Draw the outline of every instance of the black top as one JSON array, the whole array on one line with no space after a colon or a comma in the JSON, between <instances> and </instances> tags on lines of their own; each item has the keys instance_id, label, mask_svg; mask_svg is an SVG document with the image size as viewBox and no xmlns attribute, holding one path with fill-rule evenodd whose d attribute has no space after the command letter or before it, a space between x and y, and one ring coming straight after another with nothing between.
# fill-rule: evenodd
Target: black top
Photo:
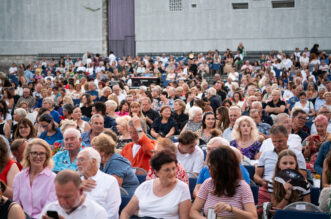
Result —
<instances>
[{"instance_id":1,"label":"black top","mask_svg":"<svg viewBox=\"0 0 331 219\"><path fill-rule=\"evenodd\" d=\"M161 123L162 117L160 117L153 121L152 127L154 130L156 132L162 136L163 137L165 137L170 131L172 127L176 127L174 128L177 129L177 125L176 121L172 118L170 117L167 123ZM176 131L175 132L176 134Z\"/></svg>"},{"instance_id":2,"label":"black top","mask_svg":"<svg viewBox=\"0 0 331 219\"><path fill-rule=\"evenodd\" d=\"M272 107L279 107L283 105L286 106L285 102L281 100L278 101L276 105L273 101L273 100L269 101L267 104L267 106ZM278 115L276 113L268 113L271 114Z\"/></svg>"},{"instance_id":3,"label":"black top","mask_svg":"<svg viewBox=\"0 0 331 219\"><path fill-rule=\"evenodd\" d=\"M8 217L9 212L11 207L16 203L9 199L7 199L6 203L3 198L1 198L0 205L0 218L3 219L7 219Z\"/></svg>"},{"instance_id":4,"label":"black top","mask_svg":"<svg viewBox=\"0 0 331 219\"><path fill-rule=\"evenodd\" d=\"M310 136L306 133L306 132L301 129L300 130L299 132L295 133L292 128L292 134L296 134L300 136L301 140L301 142L306 139L306 137Z\"/></svg>"},{"instance_id":5,"label":"black top","mask_svg":"<svg viewBox=\"0 0 331 219\"><path fill-rule=\"evenodd\" d=\"M147 112L142 111L144 116L147 117L153 121L161 116L160 115L157 111L156 111L151 108L149 109L151 110L145 111ZM149 124L147 123L149 122L146 122L148 126L152 126Z\"/></svg>"},{"instance_id":6,"label":"black top","mask_svg":"<svg viewBox=\"0 0 331 219\"><path fill-rule=\"evenodd\" d=\"M187 122L189 118L189 116L187 114L183 113L179 115L177 113L173 112L172 114L172 118L177 122L177 133L175 134L179 134L184 127Z\"/></svg>"},{"instance_id":7,"label":"black top","mask_svg":"<svg viewBox=\"0 0 331 219\"><path fill-rule=\"evenodd\" d=\"M83 106L82 108L81 106L81 111L83 116L85 116L89 118L91 118L92 114L91 115L92 110L92 106L87 107Z\"/></svg>"}]
</instances>

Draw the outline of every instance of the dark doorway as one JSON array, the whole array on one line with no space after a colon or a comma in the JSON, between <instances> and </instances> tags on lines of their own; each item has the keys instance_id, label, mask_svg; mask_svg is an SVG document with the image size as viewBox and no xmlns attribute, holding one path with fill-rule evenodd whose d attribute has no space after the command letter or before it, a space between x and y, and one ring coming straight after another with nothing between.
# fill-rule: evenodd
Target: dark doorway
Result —
<instances>
[{"instance_id":1,"label":"dark doorway","mask_svg":"<svg viewBox=\"0 0 331 219\"><path fill-rule=\"evenodd\" d=\"M135 56L135 17L134 0L109 0L108 9L108 46L109 44L108 50L113 52L118 57L126 56L130 55L131 56Z\"/></svg>"}]
</instances>

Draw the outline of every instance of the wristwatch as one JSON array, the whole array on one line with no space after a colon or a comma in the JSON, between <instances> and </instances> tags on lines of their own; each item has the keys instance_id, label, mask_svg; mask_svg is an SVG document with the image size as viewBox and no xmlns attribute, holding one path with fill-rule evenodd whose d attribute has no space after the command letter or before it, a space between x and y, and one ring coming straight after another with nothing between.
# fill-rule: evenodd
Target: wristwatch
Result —
<instances>
[{"instance_id":1,"label":"wristwatch","mask_svg":"<svg viewBox=\"0 0 331 219\"><path fill-rule=\"evenodd\" d=\"M143 129L141 128L139 128L135 131L139 132L143 132Z\"/></svg>"}]
</instances>

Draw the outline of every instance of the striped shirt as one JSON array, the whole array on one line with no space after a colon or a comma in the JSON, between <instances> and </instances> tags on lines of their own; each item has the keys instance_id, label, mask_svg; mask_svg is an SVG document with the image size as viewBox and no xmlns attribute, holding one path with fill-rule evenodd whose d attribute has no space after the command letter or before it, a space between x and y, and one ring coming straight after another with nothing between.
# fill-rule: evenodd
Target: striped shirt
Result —
<instances>
[{"instance_id":1,"label":"striped shirt","mask_svg":"<svg viewBox=\"0 0 331 219\"><path fill-rule=\"evenodd\" d=\"M202 185L198 193L197 197L198 197L205 200L204 209L204 213L207 217L209 207L210 208L214 208L215 205L220 202L224 202L234 207L244 210L244 204L253 203L254 205L254 199L250 187L244 180L240 180L235 193L233 197L225 196L224 195L220 197L216 196L212 194L213 190L214 187L212 178L208 178ZM232 217L236 217L230 212L223 212L216 215L218 216L225 217L223 216Z\"/></svg>"}]
</instances>

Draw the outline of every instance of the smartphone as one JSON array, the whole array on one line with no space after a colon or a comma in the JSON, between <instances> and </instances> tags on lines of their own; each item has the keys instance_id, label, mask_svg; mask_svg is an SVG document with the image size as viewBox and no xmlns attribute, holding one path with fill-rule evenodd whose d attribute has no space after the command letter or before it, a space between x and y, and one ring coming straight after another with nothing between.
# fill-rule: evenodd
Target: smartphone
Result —
<instances>
[{"instance_id":1,"label":"smartphone","mask_svg":"<svg viewBox=\"0 0 331 219\"><path fill-rule=\"evenodd\" d=\"M47 216L52 218L55 219L59 219L57 211L47 211Z\"/></svg>"}]
</instances>

